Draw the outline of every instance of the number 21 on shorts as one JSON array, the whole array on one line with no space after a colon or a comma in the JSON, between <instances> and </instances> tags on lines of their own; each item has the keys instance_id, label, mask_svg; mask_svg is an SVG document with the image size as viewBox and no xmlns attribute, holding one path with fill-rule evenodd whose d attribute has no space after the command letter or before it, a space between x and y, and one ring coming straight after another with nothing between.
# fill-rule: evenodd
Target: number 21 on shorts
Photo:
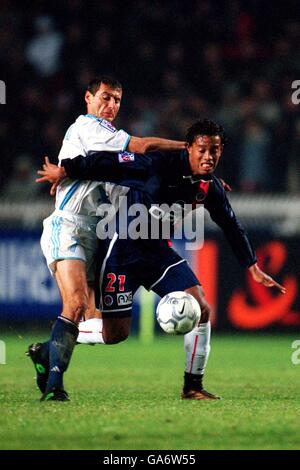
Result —
<instances>
[{"instance_id":1,"label":"number 21 on shorts","mask_svg":"<svg viewBox=\"0 0 300 470\"><path fill-rule=\"evenodd\" d=\"M118 282L118 292L124 292L124 287L126 279L126 275L121 274L117 276L115 273L108 273L107 276L107 280L108 280L107 284L105 288L105 292L109 292L112 293L116 291L116 287L115 286L116 282Z\"/></svg>"}]
</instances>

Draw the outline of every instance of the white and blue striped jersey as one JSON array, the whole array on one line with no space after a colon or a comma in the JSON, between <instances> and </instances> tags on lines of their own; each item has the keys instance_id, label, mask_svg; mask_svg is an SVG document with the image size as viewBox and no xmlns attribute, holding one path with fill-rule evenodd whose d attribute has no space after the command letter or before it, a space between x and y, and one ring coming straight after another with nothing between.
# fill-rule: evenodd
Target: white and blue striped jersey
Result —
<instances>
[{"instance_id":1,"label":"white and blue striped jersey","mask_svg":"<svg viewBox=\"0 0 300 470\"><path fill-rule=\"evenodd\" d=\"M109 122L103 119L90 114L80 115L67 131L58 157L59 161L59 166L63 159L69 158L73 159L78 155L86 156L95 151L104 151L119 152L125 150L130 139L130 135L123 130L118 130ZM101 184L96 181L86 181L72 180L66 177L57 188L56 197L56 210L71 212L73 214L77 214L89 216L95 216L97 207L100 203L105 201L103 189L101 191Z\"/></svg>"}]
</instances>

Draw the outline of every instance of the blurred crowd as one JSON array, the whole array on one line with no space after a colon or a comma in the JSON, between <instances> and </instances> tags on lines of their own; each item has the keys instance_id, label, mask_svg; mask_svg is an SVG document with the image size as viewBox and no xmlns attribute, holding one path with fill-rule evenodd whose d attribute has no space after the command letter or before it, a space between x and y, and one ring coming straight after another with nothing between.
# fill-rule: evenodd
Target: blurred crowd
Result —
<instances>
[{"instance_id":1,"label":"blurred crowd","mask_svg":"<svg viewBox=\"0 0 300 470\"><path fill-rule=\"evenodd\" d=\"M292 82L300 78L300 20L298 0L279 2L256 0L245 2L241 0L151 0L97 0L25 1L0 0L0 79L5 81L7 105L0 105L0 133L1 155L0 185L2 199L29 199L47 195L48 188L34 183L35 173L46 153L55 162L67 127L81 114L85 112L84 93L86 85L92 77L101 74L114 75L123 85L123 102L116 125L137 136L154 135L184 140L187 127L198 117L210 117L225 126L229 141L218 173L238 191L253 192L279 192L300 193L300 106L292 103Z\"/></svg>"}]
</instances>

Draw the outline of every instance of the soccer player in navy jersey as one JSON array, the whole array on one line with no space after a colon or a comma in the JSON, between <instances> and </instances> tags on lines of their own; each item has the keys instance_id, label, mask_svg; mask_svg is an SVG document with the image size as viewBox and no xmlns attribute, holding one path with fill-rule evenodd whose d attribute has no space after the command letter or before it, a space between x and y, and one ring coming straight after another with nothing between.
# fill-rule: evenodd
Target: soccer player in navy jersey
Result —
<instances>
[{"instance_id":1,"label":"soccer player in navy jersey","mask_svg":"<svg viewBox=\"0 0 300 470\"><path fill-rule=\"evenodd\" d=\"M55 184L67 175L70 179L103 180L103 188L117 207L122 196L126 195L127 208L136 203L143 203L149 210L153 204L174 203L198 205L199 200L209 212L211 217L222 229L238 260L251 274L254 280L268 287L274 287L284 294L286 289L259 268L253 247L245 231L236 218L227 197L222 183L214 174L222 153L225 141L225 135L222 127L209 120L195 122L188 131L186 137L187 149L182 152L138 154L97 152L87 156L64 160L60 169L46 161L39 181L49 181ZM112 238L99 243L103 251L100 269L100 307L103 318L98 319L93 332L96 337L93 342L103 342L116 343L128 337L131 320L132 297L140 284L162 296L173 291L183 290L194 296L199 303L202 311L200 323L184 337L186 357L186 363L182 398L199 400L219 398L203 389L203 377L210 350L210 307L205 298L204 290L188 265L168 244L167 240L158 239L120 239L118 224ZM88 319L83 325L93 329L93 319ZM119 301L124 291L127 295L125 303ZM104 334L110 341L103 341Z\"/></svg>"}]
</instances>

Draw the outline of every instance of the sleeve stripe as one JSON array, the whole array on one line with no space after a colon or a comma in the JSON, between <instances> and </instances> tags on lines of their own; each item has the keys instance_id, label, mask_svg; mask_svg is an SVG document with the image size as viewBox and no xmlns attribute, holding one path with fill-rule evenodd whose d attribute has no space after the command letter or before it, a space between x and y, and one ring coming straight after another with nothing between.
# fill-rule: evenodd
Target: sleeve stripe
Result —
<instances>
[{"instance_id":1,"label":"sleeve stripe","mask_svg":"<svg viewBox=\"0 0 300 470\"><path fill-rule=\"evenodd\" d=\"M123 147L122 151L125 151L126 150L128 145L131 138L131 135L128 135L127 139L124 146Z\"/></svg>"}]
</instances>

